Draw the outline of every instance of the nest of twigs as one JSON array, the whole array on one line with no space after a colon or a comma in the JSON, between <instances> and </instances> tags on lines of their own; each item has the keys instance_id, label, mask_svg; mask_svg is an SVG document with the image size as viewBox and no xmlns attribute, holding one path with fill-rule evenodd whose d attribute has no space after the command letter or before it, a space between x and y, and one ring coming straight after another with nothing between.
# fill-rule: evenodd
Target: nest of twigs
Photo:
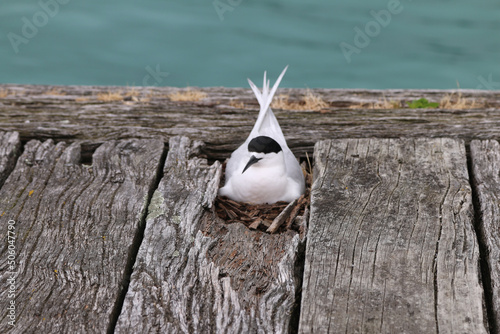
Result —
<instances>
[{"instance_id":1,"label":"nest of twigs","mask_svg":"<svg viewBox=\"0 0 500 334\"><path fill-rule=\"evenodd\" d=\"M215 204L215 209L218 216L227 223L241 223L253 230L258 230L269 233L274 233L283 232L287 230L294 230L300 233L301 236L305 235L307 227L307 221L309 213L310 195L312 176L310 165L303 163L302 166L306 182L306 191L300 198L291 203L279 202L272 204L251 204L233 201L225 197L217 197Z\"/></svg>"}]
</instances>

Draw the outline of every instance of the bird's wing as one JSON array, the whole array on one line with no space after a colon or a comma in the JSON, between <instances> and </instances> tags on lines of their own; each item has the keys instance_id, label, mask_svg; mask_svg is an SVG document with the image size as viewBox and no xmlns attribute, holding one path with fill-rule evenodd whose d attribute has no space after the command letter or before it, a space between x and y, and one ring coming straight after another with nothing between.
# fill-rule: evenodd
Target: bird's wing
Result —
<instances>
[{"instance_id":1,"label":"bird's wing","mask_svg":"<svg viewBox=\"0 0 500 334\"><path fill-rule=\"evenodd\" d=\"M248 145L248 142L253 138L260 135L268 136L276 140L282 148L285 156L285 162L287 166L287 174L301 185L303 192L304 184L304 177L300 166L296 158L287 145L286 140L279 124L275 116L270 107L274 95L288 67L286 66L276 81L271 90L269 90L270 84L266 77L266 72L264 72L263 86L262 93L250 79L248 79L249 84L257 99L260 106L260 110L258 118L251 132L244 145ZM237 154L239 149L232 154Z\"/></svg>"},{"instance_id":2,"label":"bird's wing","mask_svg":"<svg viewBox=\"0 0 500 334\"><path fill-rule=\"evenodd\" d=\"M304 180L301 167L293 154L287 145L286 140L275 116L270 107L271 101L288 67L287 65L277 79L270 91L270 83L267 79L266 71L264 73L262 93L250 79L247 80L259 103L260 107L260 111L256 122L250 134L245 142L233 152L226 166L226 182L230 179L233 174L238 170L240 163L246 159L248 154L247 147L250 140L258 136L263 135L268 136L276 140L281 146L285 156L285 162L287 166L287 173L290 177L298 182L304 188Z\"/></svg>"},{"instance_id":3,"label":"bird's wing","mask_svg":"<svg viewBox=\"0 0 500 334\"><path fill-rule=\"evenodd\" d=\"M285 162L287 170L287 175L297 182L299 184L301 193L303 193L305 189L305 182L303 173L302 168L291 150L287 146L284 150L284 154Z\"/></svg>"},{"instance_id":4,"label":"bird's wing","mask_svg":"<svg viewBox=\"0 0 500 334\"><path fill-rule=\"evenodd\" d=\"M247 150L246 148L248 144L246 142L240 146L232 153L230 158L227 162L225 171L226 179L226 183L237 170L242 160L246 163L246 154Z\"/></svg>"},{"instance_id":5,"label":"bird's wing","mask_svg":"<svg viewBox=\"0 0 500 334\"><path fill-rule=\"evenodd\" d=\"M258 135L267 135L276 139L277 138L282 139L286 146L285 139L278 123L272 111L269 107L272 101L274 95L288 67L286 66L276 81L271 90L269 90L270 82L266 78L266 72L264 72L263 87L262 93L249 78L248 81L260 105L260 109L258 118L247 140L248 141ZM265 133L270 131L270 133Z\"/></svg>"},{"instance_id":6,"label":"bird's wing","mask_svg":"<svg viewBox=\"0 0 500 334\"><path fill-rule=\"evenodd\" d=\"M251 88L259 103L259 105L262 105L262 93L260 91L253 82L249 79L247 79Z\"/></svg>"}]
</instances>

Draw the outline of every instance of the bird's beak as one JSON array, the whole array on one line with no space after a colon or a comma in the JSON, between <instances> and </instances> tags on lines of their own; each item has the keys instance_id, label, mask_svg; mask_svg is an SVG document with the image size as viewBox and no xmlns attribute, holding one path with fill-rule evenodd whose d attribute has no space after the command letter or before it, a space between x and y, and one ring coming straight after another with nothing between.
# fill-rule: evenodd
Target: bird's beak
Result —
<instances>
[{"instance_id":1,"label":"bird's beak","mask_svg":"<svg viewBox=\"0 0 500 334\"><path fill-rule=\"evenodd\" d=\"M242 174L252 165L258 162L258 161L262 159L263 158L256 158L256 157L252 155L242 172Z\"/></svg>"}]
</instances>

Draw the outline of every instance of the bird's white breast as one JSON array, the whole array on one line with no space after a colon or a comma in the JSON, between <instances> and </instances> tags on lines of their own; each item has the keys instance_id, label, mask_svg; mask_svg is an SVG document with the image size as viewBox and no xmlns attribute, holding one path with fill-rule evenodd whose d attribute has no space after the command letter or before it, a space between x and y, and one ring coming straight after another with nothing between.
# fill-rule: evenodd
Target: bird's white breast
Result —
<instances>
[{"instance_id":1,"label":"bird's white breast","mask_svg":"<svg viewBox=\"0 0 500 334\"><path fill-rule=\"evenodd\" d=\"M260 168L255 166L253 166L242 174L236 173L231 177L230 184L225 185L228 189L230 197L238 201L247 202L256 204L269 203L273 203L278 200L282 200L286 196L288 185L288 178L283 168L275 167ZM224 195L224 190L220 193Z\"/></svg>"}]
</instances>

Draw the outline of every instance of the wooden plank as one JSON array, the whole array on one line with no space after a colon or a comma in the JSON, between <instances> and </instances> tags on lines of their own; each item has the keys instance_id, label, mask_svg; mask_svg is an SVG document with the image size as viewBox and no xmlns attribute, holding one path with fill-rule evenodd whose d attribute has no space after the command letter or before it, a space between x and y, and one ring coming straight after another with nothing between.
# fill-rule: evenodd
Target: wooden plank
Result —
<instances>
[{"instance_id":1,"label":"wooden plank","mask_svg":"<svg viewBox=\"0 0 500 334\"><path fill-rule=\"evenodd\" d=\"M0 85L0 89L9 94L0 101L0 129L19 132L23 141L34 139L49 139L71 141L80 140L93 147L107 140L133 138L161 138L167 143L169 138L176 135L185 135L204 141L206 145L205 152L213 159L225 159L231 151L243 142L255 122L258 112L258 103L249 88L231 88L213 87L200 89L207 97L196 101L177 102L170 99L169 95L183 90L172 87L115 87ZM307 150L310 154L317 140L337 138L396 137L453 137L467 139L494 139L500 137L500 93L496 91L479 91L461 90L462 98L478 102L480 107L476 109L455 110L443 109L422 109L414 110L406 108L386 109L350 108L357 105L395 100L404 105L409 101L424 98L437 102L447 95L456 94L457 90L366 90L312 89L313 93L321 97L329 106L320 112L308 110L274 110L290 146L295 153L304 156ZM308 93L303 89L280 89L276 95L289 95L291 101L298 101ZM246 85L246 81L242 77L242 84Z\"/></svg>"},{"instance_id":2,"label":"wooden plank","mask_svg":"<svg viewBox=\"0 0 500 334\"><path fill-rule=\"evenodd\" d=\"M295 270L299 241L298 235L292 231L272 235L257 231L252 231L240 223L226 224L217 217L211 207L217 193L222 167L218 161L209 167L206 160L195 157L200 153L200 145L184 137L175 137L170 140L170 148L164 169L164 176L155 192L149 209L144 239L139 250L130 285L115 331L121 333L287 333L291 320L299 277Z\"/></svg>"},{"instance_id":3,"label":"wooden plank","mask_svg":"<svg viewBox=\"0 0 500 334\"><path fill-rule=\"evenodd\" d=\"M307 245L299 333L487 333L483 304L483 292L480 280L479 251L473 228L473 210L467 170L465 148L462 141L450 139L351 139L319 142L315 148L315 179L312 190L311 213Z\"/></svg>"},{"instance_id":4,"label":"wooden plank","mask_svg":"<svg viewBox=\"0 0 500 334\"><path fill-rule=\"evenodd\" d=\"M20 141L19 133L15 132L6 132L0 131L0 189L14 167L19 153L20 153L21 142Z\"/></svg>"},{"instance_id":5,"label":"wooden plank","mask_svg":"<svg viewBox=\"0 0 500 334\"><path fill-rule=\"evenodd\" d=\"M125 269L134 248L133 243L140 226L144 221L149 193L155 184L164 145L160 140L138 140L110 141L99 147L93 155L92 165L81 165L80 160L80 145L75 143L68 146L62 142L55 144L50 140L43 142L31 141L26 144L15 168L0 191L0 225L6 231L8 225L14 226L15 237L14 250L15 265L8 263L8 250L6 242L0 245L0 280L3 284L12 277L15 297L10 298L6 288L0 289L0 333L104 333L109 325L112 312L120 293L125 274ZM15 326L9 325L7 306L10 301L15 303Z\"/></svg>"},{"instance_id":6,"label":"wooden plank","mask_svg":"<svg viewBox=\"0 0 500 334\"><path fill-rule=\"evenodd\" d=\"M479 206L478 209L479 237L485 248L485 258L489 273L488 279L490 280L488 290L491 294L490 301L492 305L491 315L493 319L492 326L498 333L500 322L500 217L500 146L498 141L492 140L483 141L473 140L470 145L470 149L472 165L473 183L477 194Z\"/></svg>"}]
</instances>

